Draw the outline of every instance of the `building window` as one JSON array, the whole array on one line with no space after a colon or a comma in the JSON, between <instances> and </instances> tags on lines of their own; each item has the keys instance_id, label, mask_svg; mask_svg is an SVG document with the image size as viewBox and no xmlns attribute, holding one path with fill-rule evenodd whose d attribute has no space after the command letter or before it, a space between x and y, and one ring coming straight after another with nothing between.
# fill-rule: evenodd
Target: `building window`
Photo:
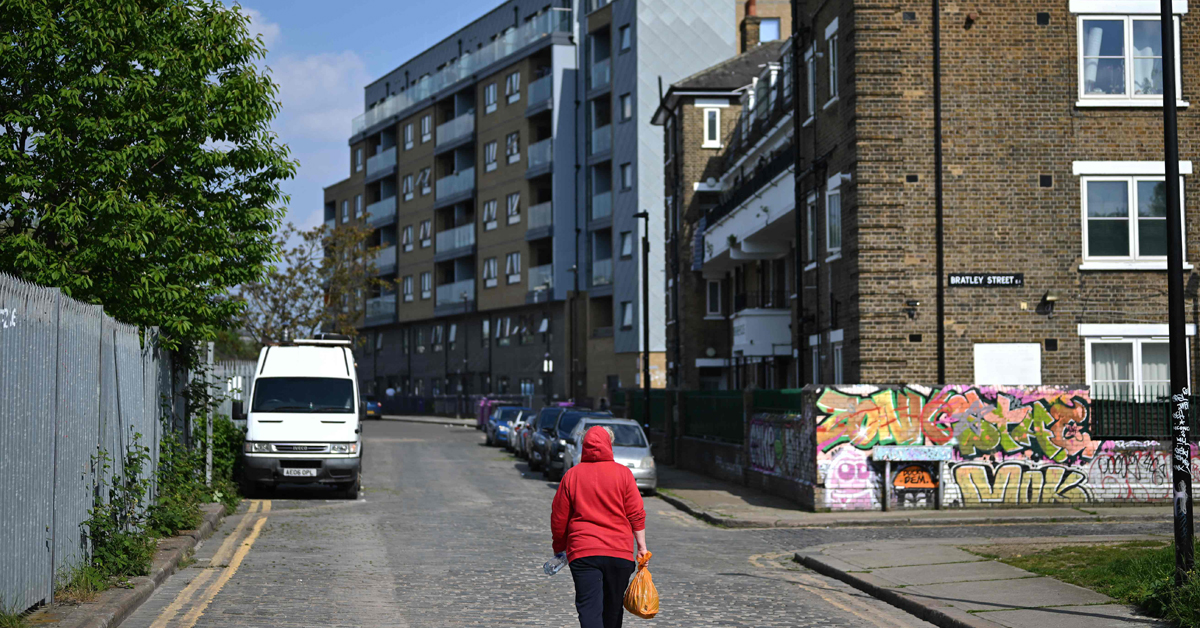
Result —
<instances>
[{"instance_id":1,"label":"building window","mask_svg":"<svg viewBox=\"0 0 1200 628\"><path fill-rule=\"evenodd\" d=\"M809 122L815 115L817 72L817 66L814 47L810 47L805 56L807 80L807 109Z\"/></svg>"},{"instance_id":2,"label":"building window","mask_svg":"<svg viewBox=\"0 0 1200 628\"><path fill-rule=\"evenodd\" d=\"M506 268L507 284L515 284L520 282L521 264L521 257L520 252L507 253L506 260Z\"/></svg>"},{"instance_id":3,"label":"building window","mask_svg":"<svg viewBox=\"0 0 1200 628\"><path fill-rule=\"evenodd\" d=\"M496 257L484 259L483 278L484 276L484 288L494 288L497 284L497 274L498 266Z\"/></svg>"},{"instance_id":4,"label":"building window","mask_svg":"<svg viewBox=\"0 0 1200 628\"><path fill-rule=\"evenodd\" d=\"M627 121L632 119L633 115L633 103L631 94L626 94L620 95L620 111L621 121Z\"/></svg>"},{"instance_id":5,"label":"building window","mask_svg":"<svg viewBox=\"0 0 1200 628\"><path fill-rule=\"evenodd\" d=\"M806 242L806 248L804 260L808 262L812 262L816 260L817 240L817 229L816 225L817 203L817 194L811 194L808 198L806 206L806 221L807 225Z\"/></svg>"},{"instance_id":6,"label":"building window","mask_svg":"<svg viewBox=\"0 0 1200 628\"><path fill-rule=\"evenodd\" d=\"M1161 103L1163 88L1161 21L1157 15L1135 16L1079 16L1078 39L1080 105L1101 104L1123 101L1145 100L1147 104ZM1176 33L1176 59L1180 58L1179 51L1179 24L1177 16L1174 21ZM1178 67L1175 84L1179 87Z\"/></svg>"},{"instance_id":7,"label":"building window","mask_svg":"<svg viewBox=\"0 0 1200 628\"><path fill-rule=\"evenodd\" d=\"M511 318L506 317L504 318L497 318L495 322L495 327L497 342L497 346L509 346L511 343L510 333L511 323Z\"/></svg>"},{"instance_id":8,"label":"building window","mask_svg":"<svg viewBox=\"0 0 1200 628\"><path fill-rule=\"evenodd\" d=\"M759 38L760 42L766 42L781 40L781 27L779 18L762 18L760 22L760 33Z\"/></svg>"},{"instance_id":9,"label":"building window","mask_svg":"<svg viewBox=\"0 0 1200 628\"><path fill-rule=\"evenodd\" d=\"M665 153L665 161L669 163L674 158L675 152L675 141L674 122L675 116L671 116L667 118L664 129Z\"/></svg>"},{"instance_id":10,"label":"building window","mask_svg":"<svg viewBox=\"0 0 1200 628\"><path fill-rule=\"evenodd\" d=\"M431 220L425 220L420 223L419 237L421 249L431 246L432 222Z\"/></svg>"},{"instance_id":11,"label":"building window","mask_svg":"<svg viewBox=\"0 0 1200 628\"><path fill-rule=\"evenodd\" d=\"M520 192L515 192L506 196L506 206L507 224L511 225L519 223L521 218L520 211Z\"/></svg>"},{"instance_id":12,"label":"building window","mask_svg":"<svg viewBox=\"0 0 1200 628\"><path fill-rule=\"evenodd\" d=\"M349 200L342 200L342 222L344 223L348 222L350 218L349 205Z\"/></svg>"},{"instance_id":13,"label":"building window","mask_svg":"<svg viewBox=\"0 0 1200 628\"><path fill-rule=\"evenodd\" d=\"M404 145L406 150L412 149L414 145L414 126L410 123L404 126Z\"/></svg>"},{"instance_id":14,"label":"building window","mask_svg":"<svg viewBox=\"0 0 1200 628\"><path fill-rule=\"evenodd\" d=\"M493 172L497 167L497 141L486 142L484 147L485 165L485 172Z\"/></svg>"},{"instance_id":15,"label":"building window","mask_svg":"<svg viewBox=\"0 0 1200 628\"><path fill-rule=\"evenodd\" d=\"M619 28L619 50L622 52L630 50L632 46L631 35L631 28L628 24Z\"/></svg>"},{"instance_id":16,"label":"building window","mask_svg":"<svg viewBox=\"0 0 1200 628\"><path fill-rule=\"evenodd\" d=\"M489 114L497 110L497 97L498 91L496 83L491 83L485 87L484 93L485 109L485 114Z\"/></svg>"},{"instance_id":17,"label":"building window","mask_svg":"<svg viewBox=\"0 0 1200 628\"><path fill-rule=\"evenodd\" d=\"M404 302L412 302L414 299L413 287L414 289L413 275L403 277L403 298Z\"/></svg>"},{"instance_id":18,"label":"building window","mask_svg":"<svg viewBox=\"0 0 1200 628\"><path fill-rule=\"evenodd\" d=\"M633 185L633 178L632 163L625 163L620 165L620 181L622 190L630 190Z\"/></svg>"},{"instance_id":19,"label":"building window","mask_svg":"<svg viewBox=\"0 0 1200 628\"><path fill-rule=\"evenodd\" d=\"M485 318L481 323L481 334L482 346L487 347L490 341L490 320Z\"/></svg>"},{"instance_id":20,"label":"building window","mask_svg":"<svg viewBox=\"0 0 1200 628\"><path fill-rule=\"evenodd\" d=\"M362 215L362 195L356 195L355 199L354 212L354 217L357 218Z\"/></svg>"},{"instance_id":21,"label":"building window","mask_svg":"<svg viewBox=\"0 0 1200 628\"><path fill-rule=\"evenodd\" d=\"M843 342L839 341L833 343L831 347L832 357L832 384L839 385L844 383L844 375ZM841 333L838 329L835 333Z\"/></svg>"},{"instance_id":22,"label":"building window","mask_svg":"<svg viewBox=\"0 0 1200 628\"><path fill-rule=\"evenodd\" d=\"M383 333L378 331L375 335L375 349L378 350L382 349L383 343Z\"/></svg>"},{"instance_id":23,"label":"building window","mask_svg":"<svg viewBox=\"0 0 1200 628\"><path fill-rule=\"evenodd\" d=\"M402 192L404 201L409 201L413 199L414 183L414 177L411 173L403 177L402 182Z\"/></svg>"},{"instance_id":24,"label":"building window","mask_svg":"<svg viewBox=\"0 0 1200 628\"><path fill-rule=\"evenodd\" d=\"M1105 399L1150 400L1170 395L1169 345L1166 338L1098 338L1086 340L1088 367L1088 382L1094 398Z\"/></svg>"},{"instance_id":25,"label":"building window","mask_svg":"<svg viewBox=\"0 0 1200 628\"><path fill-rule=\"evenodd\" d=\"M403 329L400 333L401 344L403 353L406 354L410 353L411 349L410 338L410 329ZM407 384L402 386L401 390L407 390Z\"/></svg>"},{"instance_id":26,"label":"building window","mask_svg":"<svg viewBox=\"0 0 1200 628\"><path fill-rule=\"evenodd\" d=\"M420 274L421 288L421 297L423 300L431 298L432 294L432 273L427 271Z\"/></svg>"},{"instance_id":27,"label":"building window","mask_svg":"<svg viewBox=\"0 0 1200 628\"><path fill-rule=\"evenodd\" d=\"M720 280L709 280L707 283L707 300L706 315L718 317L722 316L721 299L721 284Z\"/></svg>"},{"instance_id":28,"label":"building window","mask_svg":"<svg viewBox=\"0 0 1200 628\"><path fill-rule=\"evenodd\" d=\"M530 378L522 378L520 381L520 395L533 396L535 393L534 384L534 380Z\"/></svg>"},{"instance_id":29,"label":"building window","mask_svg":"<svg viewBox=\"0 0 1200 628\"><path fill-rule=\"evenodd\" d=\"M403 228L401 242L404 252L409 252L413 250L413 228L411 224Z\"/></svg>"},{"instance_id":30,"label":"building window","mask_svg":"<svg viewBox=\"0 0 1200 628\"><path fill-rule=\"evenodd\" d=\"M839 61L838 56L838 39L836 35L836 20L834 26L835 28L833 36L828 38L827 44L827 48L829 75L829 91L830 97L826 105L827 106L838 98Z\"/></svg>"},{"instance_id":31,"label":"building window","mask_svg":"<svg viewBox=\"0 0 1200 628\"><path fill-rule=\"evenodd\" d=\"M841 194L839 190L827 192L826 199L826 250L830 258L839 255L842 243L842 221Z\"/></svg>"},{"instance_id":32,"label":"building window","mask_svg":"<svg viewBox=\"0 0 1200 628\"><path fill-rule=\"evenodd\" d=\"M633 235L631 231L620 232L620 253L621 257L626 258L632 257L633 249Z\"/></svg>"},{"instance_id":33,"label":"building window","mask_svg":"<svg viewBox=\"0 0 1200 628\"><path fill-rule=\"evenodd\" d=\"M456 345L457 337L457 323L451 323L449 327L449 331L447 341L449 350L454 350Z\"/></svg>"},{"instance_id":34,"label":"building window","mask_svg":"<svg viewBox=\"0 0 1200 628\"><path fill-rule=\"evenodd\" d=\"M417 179L417 185L421 190L422 196L430 194L432 190L431 179L432 171L430 167L427 167L419 171Z\"/></svg>"},{"instance_id":35,"label":"building window","mask_svg":"<svg viewBox=\"0 0 1200 628\"><path fill-rule=\"evenodd\" d=\"M521 77L519 71L508 75L506 82L506 93L507 103L510 104L517 102L520 98L520 89Z\"/></svg>"},{"instance_id":36,"label":"building window","mask_svg":"<svg viewBox=\"0 0 1200 628\"><path fill-rule=\"evenodd\" d=\"M626 301L621 303L621 324L623 329L631 329L633 326L634 315L633 310L633 302Z\"/></svg>"},{"instance_id":37,"label":"building window","mask_svg":"<svg viewBox=\"0 0 1200 628\"><path fill-rule=\"evenodd\" d=\"M1165 176L1108 176L1082 176L1082 194L1084 223L1083 236L1083 262L1152 262L1155 267L1162 266L1166 258L1168 245L1166 223L1167 210ZM1135 164L1117 165L1123 162L1108 162L1115 168L1137 168ZM1076 162L1076 172L1089 167L1081 165L1089 162ZM1190 172L1190 163L1183 162L1180 169ZM1182 196L1183 182L1180 178L1181 208L1184 204Z\"/></svg>"},{"instance_id":38,"label":"building window","mask_svg":"<svg viewBox=\"0 0 1200 628\"><path fill-rule=\"evenodd\" d=\"M354 168L355 172L361 171L363 168L363 152L362 148L355 148L355 160Z\"/></svg>"},{"instance_id":39,"label":"building window","mask_svg":"<svg viewBox=\"0 0 1200 628\"><path fill-rule=\"evenodd\" d=\"M498 203L495 199L491 200L485 201L483 208L483 214L484 230L487 231L497 228L497 209Z\"/></svg>"},{"instance_id":40,"label":"building window","mask_svg":"<svg viewBox=\"0 0 1200 628\"><path fill-rule=\"evenodd\" d=\"M421 118L420 124L421 128L422 143L426 143L432 139L432 114L427 114Z\"/></svg>"},{"instance_id":41,"label":"building window","mask_svg":"<svg viewBox=\"0 0 1200 628\"><path fill-rule=\"evenodd\" d=\"M508 133L506 137L506 149L507 163L512 164L518 162L520 159L520 151L519 132Z\"/></svg>"},{"instance_id":42,"label":"building window","mask_svg":"<svg viewBox=\"0 0 1200 628\"><path fill-rule=\"evenodd\" d=\"M720 108L704 108L704 138L702 148L721 148L720 135Z\"/></svg>"}]
</instances>

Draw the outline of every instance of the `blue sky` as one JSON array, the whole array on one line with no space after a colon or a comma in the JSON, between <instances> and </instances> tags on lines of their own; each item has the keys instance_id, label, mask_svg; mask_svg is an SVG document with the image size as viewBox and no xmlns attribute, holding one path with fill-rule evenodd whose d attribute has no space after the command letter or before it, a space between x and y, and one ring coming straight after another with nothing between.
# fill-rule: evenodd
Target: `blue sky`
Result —
<instances>
[{"instance_id":1,"label":"blue sky","mask_svg":"<svg viewBox=\"0 0 1200 628\"><path fill-rule=\"evenodd\" d=\"M284 191L291 196L287 220L307 229L322 222L323 201L322 188L348 176L348 139L351 119L362 112L362 90L363 86L500 4L503 0L402 0L398 1L360 0L337 3L313 0L249 0L239 3L252 20L251 31L263 36L269 50L265 62L279 88L281 111L273 128L300 163L296 178L284 183Z\"/></svg>"}]
</instances>

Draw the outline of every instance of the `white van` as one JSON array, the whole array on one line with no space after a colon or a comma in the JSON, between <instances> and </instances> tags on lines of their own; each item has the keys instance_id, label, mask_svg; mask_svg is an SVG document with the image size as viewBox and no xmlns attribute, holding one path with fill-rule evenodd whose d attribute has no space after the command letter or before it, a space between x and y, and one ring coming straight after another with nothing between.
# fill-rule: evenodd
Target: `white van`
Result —
<instances>
[{"instance_id":1,"label":"white van","mask_svg":"<svg viewBox=\"0 0 1200 628\"><path fill-rule=\"evenodd\" d=\"M268 346L261 350L247 416L247 432L244 450L245 489L270 489L281 483L314 483L336 486L346 498L355 499L359 490L362 453L357 376L349 338L328 334L319 339L299 340L285 346Z\"/></svg>"}]
</instances>

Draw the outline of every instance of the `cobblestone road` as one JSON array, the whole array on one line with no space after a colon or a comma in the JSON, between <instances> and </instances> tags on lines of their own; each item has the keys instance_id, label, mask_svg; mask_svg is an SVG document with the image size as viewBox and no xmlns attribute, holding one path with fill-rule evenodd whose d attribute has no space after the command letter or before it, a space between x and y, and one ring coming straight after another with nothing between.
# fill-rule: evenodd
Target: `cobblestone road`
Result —
<instances>
[{"instance_id":1,"label":"cobblestone road","mask_svg":"<svg viewBox=\"0 0 1200 628\"><path fill-rule=\"evenodd\" d=\"M482 446L482 434L468 429L394 422L375 422L365 425L365 490L358 502L337 501L316 490L279 490L269 502L245 503L197 553L195 564L175 575L123 625L129 628L211 626L417 626L578 626L573 610L573 588L569 574L546 577L539 567L549 557L548 508L556 486L526 472L526 465L497 449ZM989 526L984 533L977 528L931 528L831 530L724 530L699 522L656 498L647 498L648 543L655 556L650 567L662 597L660 616L648 622L627 615L626 625L701 627L845 626L879 628L929 625L840 583L800 568L789 562L794 549L839 540L956 536L1157 532L1162 526Z\"/></svg>"}]
</instances>

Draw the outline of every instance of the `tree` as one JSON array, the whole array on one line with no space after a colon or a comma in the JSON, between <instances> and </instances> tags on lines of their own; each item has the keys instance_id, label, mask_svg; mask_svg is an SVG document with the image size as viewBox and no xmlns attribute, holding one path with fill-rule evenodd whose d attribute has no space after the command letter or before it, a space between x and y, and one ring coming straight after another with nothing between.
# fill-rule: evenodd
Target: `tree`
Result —
<instances>
[{"instance_id":1,"label":"tree","mask_svg":"<svg viewBox=\"0 0 1200 628\"><path fill-rule=\"evenodd\" d=\"M274 236L277 244L283 251L282 266L270 268L262 281L246 283L240 287L238 296L246 305L240 323L241 327L263 345L291 338L310 336L318 330L354 336L363 314L367 296L385 285L371 278L375 275L374 255L378 249L365 245L373 229L357 222L343 224L329 232L323 224L308 231L300 231L291 223Z\"/></svg>"},{"instance_id":2,"label":"tree","mask_svg":"<svg viewBox=\"0 0 1200 628\"><path fill-rule=\"evenodd\" d=\"M266 53L262 42L247 33L248 18L238 8L204 0L0 0L0 270L43 285L57 286L73 298L100 304L117 319L144 326L158 326L168 348L187 348L195 340L210 340L238 316L242 301L227 298L228 288L258 279L277 255L271 235L282 220L286 198L279 184L294 175L296 165L269 128L278 109L276 85L255 63Z\"/></svg>"}]
</instances>

